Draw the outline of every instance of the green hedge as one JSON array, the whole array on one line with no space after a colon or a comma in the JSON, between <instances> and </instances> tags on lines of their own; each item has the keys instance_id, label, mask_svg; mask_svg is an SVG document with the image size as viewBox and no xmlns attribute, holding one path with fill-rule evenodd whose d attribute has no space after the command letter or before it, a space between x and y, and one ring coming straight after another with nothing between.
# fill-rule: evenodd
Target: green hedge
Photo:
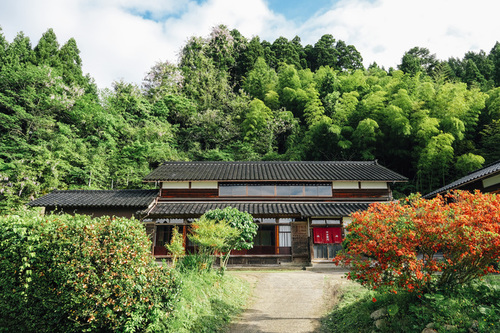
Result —
<instances>
[{"instance_id":1,"label":"green hedge","mask_svg":"<svg viewBox=\"0 0 500 333\"><path fill-rule=\"evenodd\" d=\"M48 331L52 332L117 331L125 332L162 330L162 326L178 298L178 285L169 270L155 264L150 252L151 244L147 237L144 227L139 221L121 218L107 217L92 219L87 216L54 215L42 216L32 213L0 217L0 331Z\"/></svg>"}]
</instances>

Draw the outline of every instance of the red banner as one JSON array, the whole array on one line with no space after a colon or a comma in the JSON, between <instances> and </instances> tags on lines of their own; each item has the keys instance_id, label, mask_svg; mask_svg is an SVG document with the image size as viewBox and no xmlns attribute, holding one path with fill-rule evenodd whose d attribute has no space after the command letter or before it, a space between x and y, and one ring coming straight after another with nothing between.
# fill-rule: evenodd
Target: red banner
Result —
<instances>
[{"instance_id":1,"label":"red banner","mask_svg":"<svg viewBox=\"0 0 500 333\"><path fill-rule=\"evenodd\" d=\"M341 243L342 241L342 237L341 228L339 227L332 227L324 228L317 227L313 228L313 234L314 238L313 242L316 244L326 244Z\"/></svg>"}]
</instances>

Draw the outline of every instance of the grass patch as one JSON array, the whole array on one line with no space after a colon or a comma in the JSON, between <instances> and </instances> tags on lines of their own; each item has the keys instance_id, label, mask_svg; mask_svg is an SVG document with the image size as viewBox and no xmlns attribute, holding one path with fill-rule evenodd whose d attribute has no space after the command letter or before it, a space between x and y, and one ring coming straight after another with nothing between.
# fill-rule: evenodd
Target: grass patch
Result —
<instances>
[{"instance_id":1,"label":"grass patch","mask_svg":"<svg viewBox=\"0 0 500 333\"><path fill-rule=\"evenodd\" d=\"M450 333L455 332L465 333L472 332L500 332L500 276L496 275L486 276L482 281L463 286L450 294L427 294L420 297L414 294L403 292L397 294L391 293L382 293L371 291L359 285L345 285L336 293L339 301L332 311L322 319L320 332L415 332L419 333L429 324L433 323L433 328L440 332ZM380 308L386 308L389 312L384 318L384 325L377 329L369 315Z\"/></svg>"},{"instance_id":2,"label":"grass patch","mask_svg":"<svg viewBox=\"0 0 500 333\"><path fill-rule=\"evenodd\" d=\"M332 332L366 332L368 327L371 329L372 322L370 318L371 308L371 299L375 293L372 292L358 284L347 284L340 286L340 289L336 290L336 296L339 301L332 311L332 312L322 319L320 331L321 333Z\"/></svg>"},{"instance_id":3,"label":"grass patch","mask_svg":"<svg viewBox=\"0 0 500 333\"><path fill-rule=\"evenodd\" d=\"M167 323L168 328L167 332L221 332L228 325L232 318L241 313L244 306L250 293L250 285L245 281L229 274L219 275L216 271L211 270L207 271L187 271L178 274L182 282L181 286L180 299Z\"/></svg>"}]
</instances>

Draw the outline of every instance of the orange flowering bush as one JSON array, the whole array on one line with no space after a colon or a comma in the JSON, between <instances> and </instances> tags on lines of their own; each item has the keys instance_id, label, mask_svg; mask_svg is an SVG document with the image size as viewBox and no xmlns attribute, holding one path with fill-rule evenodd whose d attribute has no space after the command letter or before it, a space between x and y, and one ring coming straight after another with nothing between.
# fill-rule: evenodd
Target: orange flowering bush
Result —
<instances>
[{"instance_id":1,"label":"orange flowering bush","mask_svg":"<svg viewBox=\"0 0 500 333\"><path fill-rule=\"evenodd\" d=\"M350 266L351 270L347 277L375 290L380 287L406 290L412 292L426 292L451 289L458 285L469 282L490 272L496 272L493 264L500 259L500 196L493 194L472 193L464 191L457 191L443 197L439 196L430 200L423 199L419 196L412 197L400 202L372 204L368 210L354 213L352 222L347 228L349 233L344 243L344 249L333 261L338 265Z\"/></svg>"}]
</instances>

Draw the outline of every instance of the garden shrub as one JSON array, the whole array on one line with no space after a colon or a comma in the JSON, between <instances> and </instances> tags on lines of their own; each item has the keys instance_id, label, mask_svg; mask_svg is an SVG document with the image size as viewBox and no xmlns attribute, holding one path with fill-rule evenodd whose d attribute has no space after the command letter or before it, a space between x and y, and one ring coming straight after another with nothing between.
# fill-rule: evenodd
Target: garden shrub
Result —
<instances>
[{"instance_id":1,"label":"garden shrub","mask_svg":"<svg viewBox=\"0 0 500 333\"><path fill-rule=\"evenodd\" d=\"M238 241L240 234L239 230L230 226L225 220L218 221L201 216L201 218L193 222L191 226L191 232L188 236L192 242L198 245L198 254L205 261L205 265L199 268L206 269L212 269L214 255L221 254L221 269L224 270L225 264L223 258L225 253L229 253L233 248L234 244Z\"/></svg>"},{"instance_id":2,"label":"garden shrub","mask_svg":"<svg viewBox=\"0 0 500 333\"><path fill-rule=\"evenodd\" d=\"M238 237L228 238L225 247L220 249L223 253L220 258L221 270L223 272L228 262L232 250L237 250L252 249L254 238L257 233L258 225L253 222L253 216L247 212L243 212L231 207L227 207L223 209L216 209L207 211L202 217L202 219L214 220L219 223L226 223L230 227L236 229L239 233Z\"/></svg>"},{"instance_id":3,"label":"garden shrub","mask_svg":"<svg viewBox=\"0 0 500 333\"><path fill-rule=\"evenodd\" d=\"M443 197L439 196L431 200L425 200L418 196L400 202L372 204L368 210L354 213L352 222L347 228L349 233L344 244L346 249L334 259L334 263L348 265L352 268L348 277L374 289L381 287L421 292L450 291L490 272L495 272L494 264L500 256L500 196L493 194L474 193L457 191Z\"/></svg>"},{"instance_id":4,"label":"garden shrub","mask_svg":"<svg viewBox=\"0 0 500 333\"><path fill-rule=\"evenodd\" d=\"M151 244L145 232L144 226L137 220L110 217L92 218L88 216L51 215L43 216L31 213L0 217L0 331L40 331L63 332L102 331L130 332L159 329L175 303L178 296L177 283L168 269L155 264L151 254Z\"/></svg>"},{"instance_id":5,"label":"garden shrub","mask_svg":"<svg viewBox=\"0 0 500 333\"><path fill-rule=\"evenodd\" d=\"M172 235L170 243L166 245L167 250L171 253L172 257L172 267L176 268L175 267L178 259L183 257L185 254L184 241L182 233L179 233L178 227L174 227L172 231Z\"/></svg>"},{"instance_id":6,"label":"garden shrub","mask_svg":"<svg viewBox=\"0 0 500 333\"><path fill-rule=\"evenodd\" d=\"M196 254L188 254L181 258L176 266L177 270L182 273L186 273L194 271L200 271L203 266L207 267L206 260L211 260L207 266L212 267L213 265L214 258L208 257L210 258L202 258L201 254L194 253Z\"/></svg>"},{"instance_id":7,"label":"garden shrub","mask_svg":"<svg viewBox=\"0 0 500 333\"><path fill-rule=\"evenodd\" d=\"M238 238L236 238L234 244L231 245L232 249L236 250L251 249L253 245L254 238L257 233L258 225L253 222L253 216L246 212L239 211L237 208L227 207L223 209L216 209L207 211L203 216L208 219L219 221L226 221L230 227L238 229L240 233Z\"/></svg>"}]
</instances>

